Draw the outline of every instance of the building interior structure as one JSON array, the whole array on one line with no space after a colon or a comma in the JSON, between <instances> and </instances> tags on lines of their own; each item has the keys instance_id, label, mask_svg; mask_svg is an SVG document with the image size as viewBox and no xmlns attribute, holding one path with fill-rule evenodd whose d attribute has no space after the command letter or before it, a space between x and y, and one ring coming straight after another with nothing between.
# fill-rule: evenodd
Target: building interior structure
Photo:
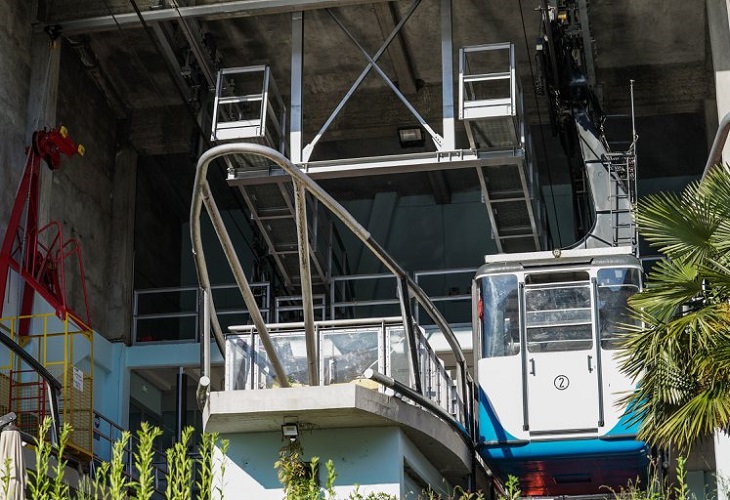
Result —
<instances>
[{"instance_id":1,"label":"building interior structure","mask_svg":"<svg viewBox=\"0 0 730 500\"><path fill-rule=\"evenodd\" d=\"M212 145L229 140L217 126L236 113L262 119L258 105L266 101L272 125L252 140L281 150L342 204L386 251L432 295L444 298L444 314L457 330L465 351L471 351L470 278L487 254L563 248L578 240L590 223L581 201L580 174L551 125L550 108L536 55L541 9L554 2L518 0L500 4L465 0L38 0L31 2L0 0L4 20L0 100L3 104L0 182L5 195L0 202L0 234L5 234L33 131L64 125L86 151L41 174L39 221L59 221L66 235L81 244L90 326L105 342L96 342L94 408L122 428L136 429L143 420L163 427L170 443L183 424L200 425L202 417L193 397L200 373L198 281L190 241L190 210L197 158ZM730 18L723 0L579 2L587 74L606 115L605 132L616 145L629 145L636 131L639 195L682 188L702 174L719 119L730 110ZM243 158L239 164L213 163L208 180L250 283L261 284L259 298L271 324L302 320L296 239L290 185L274 178L270 165L258 166ZM336 307L351 308L363 300L370 315L398 315L391 284L374 279L354 285L338 276L379 276L385 269L339 221L323 216L317 203L310 203L315 317L334 320ZM513 49L476 54L474 62L508 71L513 53L517 87L521 87L524 125L510 130L530 137L529 157L518 157L513 142L490 142L500 131L493 128L486 135L459 114L462 48L511 42ZM230 311L223 327L251 323L229 270L223 265L209 267L219 307ZM66 284L72 309L84 309L80 275L72 271ZM19 287L10 287L2 316L17 314ZM223 388L223 361L214 354L212 386ZM226 260L219 246L205 244L209 263ZM444 339L433 337L434 349L453 367ZM704 475L711 465L698 458L693 470ZM202 226L205 242L216 240L210 224ZM339 305L333 288L348 289ZM463 157L442 155L441 151L463 151ZM652 250L642 245L642 256L652 257Z\"/></svg>"}]
</instances>

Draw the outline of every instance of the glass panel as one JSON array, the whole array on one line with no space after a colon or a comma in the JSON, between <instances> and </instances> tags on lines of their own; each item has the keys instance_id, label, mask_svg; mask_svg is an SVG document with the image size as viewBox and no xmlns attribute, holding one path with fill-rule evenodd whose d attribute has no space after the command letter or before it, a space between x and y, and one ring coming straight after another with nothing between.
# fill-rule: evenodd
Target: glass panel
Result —
<instances>
[{"instance_id":1,"label":"glass panel","mask_svg":"<svg viewBox=\"0 0 730 500\"><path fill-rule=\"evenodd\" d=\"M240 390L250 388L251 385L249 380L251 356L252 352L251 347L246 339L239 337L233 337L227 339L229 359L226 360L228 365L227 375L229 378L229 386L230 390Z\"/></svg>"},{"instance_id":2,"label":"glass panel","mask_svg":"<svg viewBox=\"0 0 730 500\"><path fill-rule=\"evenodd\" d=\"M390 339L389 364L389 376L397 381L410 386L410 382L409 369L407 355L407 344L403 327L389 329Z\"/></svg>"},{"instance_id":3,"label":"glass panel","mask_svg":"<svg viewBox=\"0 0 730 500\"><path fill-rule=\"evenodd\" d=\"M525 296L528 349L532 352L567 351L591 349L592 345L591 296L589 285L570 285L536 286L525 291Z\"/></svg>"},{"instance_id":4,"label":"glass panel","mask_svg":"<svg viewBox=\"0 0 730 500\"><path fill-rule=\"evenodd\" d=\"M322 360L325 374L324 379L324 384L345 383L350 382L362 376L363 372L369 368L378 371L378 340L379 330L359 330L355 331L335 331L322 334L321 339Z\"/></svg>"},{"instance_id":5,"label":"glass panel","mask_svg":"<svg viewBox=\"0 0 730 500\"><path fill-rule=\"evenodd\" d=\"M272 342L290 384L296 386L306 385L308 381L306 347L304 333L296 334L279 335L272 338ZM258 373L258 388L264 388L279 387L279 383L275 382L274 371L259 337L256 336L256 349L254 361L257 365Z\"/></svg>"},{"instance_id":6,"label":"glass panel","mask_svg":"<svg viewBox=\"0 0 730 500\"><path fill-rule=\"evenodd\" d=\"M481 293L483 324L482 357L495 357L517 355L520 351L519 314L517 287L517 277L513 275L488 276L481 280Z\"/></svg>"},{"instance_id":7,"label":"glass panel","mask_svg":"<svg viewBox=\"0 0 730 500\"><path fill-rule=\"evenodd\" d=\"M627 304L628 298L639 291L640 274L638 269L614 268L599 270L598 276L599 331L601 342L601 347L605 349L615 349L619 347L619 338L629 325L638 326L639 322L633 317Z\"/></svg>"}]
</instances>

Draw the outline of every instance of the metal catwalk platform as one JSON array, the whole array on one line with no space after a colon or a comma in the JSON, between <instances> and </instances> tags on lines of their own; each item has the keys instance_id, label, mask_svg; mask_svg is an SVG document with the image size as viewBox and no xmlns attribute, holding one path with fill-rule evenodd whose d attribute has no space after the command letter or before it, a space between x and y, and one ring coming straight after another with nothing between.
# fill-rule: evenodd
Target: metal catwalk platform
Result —
<instances>
[{"instance_id":1,"label":"metal catwalk platform","mask_svg":"<svg viewBox=\"0 0 730 500\"><path fill-rule=\"evenodd\" d=\"M536 170L532 162L530 137L525 123L521 89L517 75L513 44L503 43L464 47L459 52L458 124L468 138L469 148L457 148L453 130L454 120L443 122L444 136L435 132L384 74L379 73L409 108L420 125L413 130L425 142L429 137L435 151L317 160L317 145L357 87L358 81L335 108L330 118L305 147L301 148L301 124L292 123L289 140L285 128L289 115L267 66L222 69L219 73L211 138L214 142L243 141L265 145L287 154L298 167L312 179L338 181L347 191L357 190L358 178L367 177L371 184L376 177L391 190L400 190L399 182L411 183L415 176L405 177L396 174L415 174L430 178L446 170L469 169L477 174L475 185L480 190L498 252L522 252L542 250L546 239ZM285 282L296 287L301 282L296 259L296 218L293 206L293 192L288 178L280 167L262 158L249 155L234 155L227 158L229 184L238 188ZM319 212L310 210L306 219L311 226L309 248L313 266L313 284L326 286L328 277L332 274L324 247L332 243L321 238L330 228ZM366 54L369 64L364 73L378 67L375 58ZM450 199L449 183L442 183L443 199ZM333 182L331 192L337 197L337 182ZM299 107L293 101L291 110ZM398 28L409 18L405 16Z\"/></svg>"}]
</instances>

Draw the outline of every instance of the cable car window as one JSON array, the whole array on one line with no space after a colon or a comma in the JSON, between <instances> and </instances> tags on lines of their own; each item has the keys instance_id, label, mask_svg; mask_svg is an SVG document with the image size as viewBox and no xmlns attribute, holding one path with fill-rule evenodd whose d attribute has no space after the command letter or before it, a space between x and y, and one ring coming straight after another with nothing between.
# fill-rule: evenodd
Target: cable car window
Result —
<instances>
[{"instance_id":1,"label":"cable car window","mask_svg":"<svg viewBox=\"0 0 730 500\"><path fill-rule=\"evenodd\" d=\"M482 342L482 357L494 357L511 356L519 354L520 350L519 312L518 301L518 284L516 275L500 275L486 277L482 279L481 289L483 337Z\"/></svg>"},{"instance_id":2,"label":"cable car window","mask_svg":"<svg viewBox=\"0 0 730 500\"><path fill-rule=\"evenodd\" d=\"M638 321L632 317L627 301L629 297L639 291L640 279L639 269L631 268L612 268L599 270L597 275L599 314L599 332L602 349L619 349L619 339L629 325L639 325Z\"/></svg>"},{"instance_id":3,"label":"cable car window","mask_svg":"<svg viewBox=\"0 0 730 500\"><path fill-rule=\"evenodd\" d=\"M544 352L586 350L592 348L591 291L587 273L574 273L573 278L584 278L580 281L570 282L563 277L554 275L553 278L561 278L565 281L540 284L534 284L526 286L525 295L527 346L530 352Z\"/></svg>"}]
</instances>

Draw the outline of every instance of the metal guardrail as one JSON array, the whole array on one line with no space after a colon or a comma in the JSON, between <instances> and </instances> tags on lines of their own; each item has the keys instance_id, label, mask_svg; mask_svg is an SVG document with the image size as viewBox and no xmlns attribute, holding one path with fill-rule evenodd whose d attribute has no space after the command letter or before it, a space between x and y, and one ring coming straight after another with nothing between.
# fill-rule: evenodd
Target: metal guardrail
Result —
<instances>
[{"instance_id":1,"label":"metal guardrail","mask_svg":"<svg viewBox=\"0 0 730 500\"><path fill-rule=\"evenodd\" d=\"M165 342L198 342L200 338L199 325L200 290L193 286L136 290L134 294L132 338L134 343ZM315 308L321 319L368 317L399 314L399 301L396 295L397 280L389 272L331 277L328 306L324 306L324 296L314 297L317 303ZM452 324L470 323L470 285L476 268L460 268L414 272L414 280L426 290ZM265 320L280 322L284 312L301 311L301 298L283 297L272 298L270 283L253 283L252 288L261 292L261 310ZM216 303L230 305L217 310L218 316L242 317L249 314L235 284L212 286L213 294L230 291L230 300ZM413 311L417 324L429 317L420 306ZM358 294L370 297L382 296L382 298L357 299ZM245 323L240 318L237 324ZM433 280L439 281L434 286Z\"/></svg>"},{"instance_id":2,"label":"metal guardrail","mask_svg":"<svg viewBox=\"0 0 730 500\"><path fill-rule=\"evenodd\" d=\"M367 319L316 321L315 328L318 344L319 385L326 385L355 382L385 391L382 387L363 378L364 371L372 369L410 387L413 383L409 376L407 344L403 321L399 316ZM275 377L266 353L253 325L231 327L234 333L226 336L225 390L254 390L276 387ZM459 396L455 383L441 361L429 345L421 328L415 328L423 395L436 403L466 427L466 412L463 400ZM304 323L269 324L270 336L291 384L306 384L308 379Z\"/></svg>"},{"instance_id":3,"label":"metal guardrail","mask_svg":"<svg viewBox=\"0 0 730 500\"><path fill-rule=\"evenodd\" d=\"M102 462L112 462L112 451L114 444L120 440L125 429L116 424L112 421L98 412L94 412L94 458L90 466L92 477L95 472L95 468ZM154 494L153 499L164 499L165 481L165 476L167 472L167 462L165 453L160 449L154 449L152 464ZM138 446L138 438L132 434L124 448L123 458L124 466L123 472L132 482L138 478L138 473L135 469L134 462L134 455Z\"/></svg>"},{"instance_id":4,"label":"metal guardrail","mask_svg":"<svg viewBox=\"0 0 730 500\"><path fill-rule=\"evenodd\" d=\"M434 303L440 305L442 313L451 324L471 323L471 284L476 272L477 268L460 268L458 269L450 269L430 271L423 271L414 273L414 279L430 296ZM420 324L423 317L421 307L416 307L415 312L416 323ZM443 283L436 287L429 286L428 282L434 279L443 279ZM453 316L465 314L462 320L452 320ZM429 317L426 314L424 319ZM452 311L446 310L450 308Z\"/></svg>"},{"instance_id":5,"label":"metal guardrail","mask_svg":"<svg viewBox=\"0 0 730 500\"><path fill-rule=\"evenodd\" d=\"M201 296L200 288L193 286L183 286L138 290L134 291L132 334L133 343L162 342L166 341L183 342L198 342L200 338L199 323ZM217 303L223 305L217 311L220 318L231 317L231 324L241 324L248 311L235 283L211 286L213 295L217 297ZM266 282L250 284L260 301L260 307L264 318L268 321L271 309L271 299L270 284Z\"/></svg>"}]
</instances>

